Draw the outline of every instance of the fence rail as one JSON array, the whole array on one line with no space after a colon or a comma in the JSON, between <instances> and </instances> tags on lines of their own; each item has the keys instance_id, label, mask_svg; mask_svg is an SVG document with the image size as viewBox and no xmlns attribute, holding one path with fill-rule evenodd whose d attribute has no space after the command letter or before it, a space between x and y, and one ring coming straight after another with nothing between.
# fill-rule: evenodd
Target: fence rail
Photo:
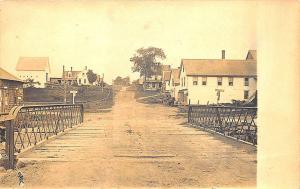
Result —
<instances>
[{"instance_id":1,"label":"fence rail","mask_svg":"<svg viewBox=\"0 0 300 189\"><path fill-rule=\"evenodd\" d=\"M55 105L44 105L22 106L17 106L12 108L6 119L0 120L0 122L4 123L6 129L5 133L6 147L6 153L8 156L9 162L9 166L11 169L14 165L14 159L15 155L46 140L50 137L55 135L83 122L83 104L77 104L73 105L69 104L57 104Z\"/></svg>"},{"instance_id":2,"label":"fence rail","mask_svg":"<svg viewBox=\"0 0 300 189\"><path fill-rule=\"evenodd\" d=\"M257 107L235 107L217 106L195 105L189 105L188 114L188 122L193 125L201 127L205 129L208 129L221 134L256 145L257 143Z\"/></svg>"}]
</instances>

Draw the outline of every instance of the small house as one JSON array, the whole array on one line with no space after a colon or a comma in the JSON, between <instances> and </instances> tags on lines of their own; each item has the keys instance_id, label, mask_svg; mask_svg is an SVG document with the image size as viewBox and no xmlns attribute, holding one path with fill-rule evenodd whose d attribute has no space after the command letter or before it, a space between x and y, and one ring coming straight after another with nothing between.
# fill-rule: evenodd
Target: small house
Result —
<instances>
[{"instance_id":1,"label":"small house","mask_svg":"<svg viewBox=\"0 0 300 189\"><path fill-rule=\"evenodd\" d=\"M22 105L23 103L23 83L20 79L4 70L5 69L0 68L0 113L9 112L10 110L13 106Z\"/></svg>"}]
</instances>

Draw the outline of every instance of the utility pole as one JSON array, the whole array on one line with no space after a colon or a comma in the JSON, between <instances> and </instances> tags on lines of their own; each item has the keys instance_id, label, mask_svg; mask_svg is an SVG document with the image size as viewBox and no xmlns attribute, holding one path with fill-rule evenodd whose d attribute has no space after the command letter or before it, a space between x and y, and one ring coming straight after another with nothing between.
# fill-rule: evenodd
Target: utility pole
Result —
<instances>
[{"instance_id":1,"label":"utility pole","mask_svg":"<svg viewBox=\"0 0 300 189\"><path fill-rule=\"evenodd\" d=\"M102 75L102 91L103 93L104 83L104 72Z\"/></svg>"},{"instance_id":2,"label":"utility pole","mask_svg":"<svg viewBox=\"0 0 300 189\"><path fill-rule=\"evenodd\" d=\"M63 64L63 75L64 89L64 103L65 105L67 103L66 94L67 96L66 92L66 88L65 75L65 67Z\"/></svg>"}]
</instances>

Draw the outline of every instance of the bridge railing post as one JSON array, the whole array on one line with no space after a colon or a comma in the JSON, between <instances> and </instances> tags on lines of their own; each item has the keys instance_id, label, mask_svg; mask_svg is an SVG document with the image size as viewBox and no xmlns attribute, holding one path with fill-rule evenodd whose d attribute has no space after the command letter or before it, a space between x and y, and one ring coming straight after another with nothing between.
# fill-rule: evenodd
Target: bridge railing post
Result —
<instances>
[{"instance_id":1,"label":"bridge railing post","mask_svg":"<svg viewBox=\"0 0 300 189\"><path fill-rule=\"evenodd\" d=\"M7 158L7 165L8 169L14 169L14 164L15 160L14 153L14 125L12 120L8 120L4 122L4 123L6 130L6 140L5 149L8 160Z\"/></svg>"},{"instance_id":2,"label":"bridge railing post","mask_svg":"<svg viewBox=\"0 0 300 189\"><path fill-rule=\"evenodd\" d=\"M81 119L81 123L83 123L84 119L84 108L82 103L80 106Z\"/></svg>"},{"instance_id":3,"label":"bridge railing post","mask_svg":"<svg viewBox=\"0 0 300 189\"><path fill-rule=\"evenodd\" d=\"M192 108L190 103L190 99L189 101L188 108L188 123L191 123L191 118Z\"/></svg>"}]
</instances>

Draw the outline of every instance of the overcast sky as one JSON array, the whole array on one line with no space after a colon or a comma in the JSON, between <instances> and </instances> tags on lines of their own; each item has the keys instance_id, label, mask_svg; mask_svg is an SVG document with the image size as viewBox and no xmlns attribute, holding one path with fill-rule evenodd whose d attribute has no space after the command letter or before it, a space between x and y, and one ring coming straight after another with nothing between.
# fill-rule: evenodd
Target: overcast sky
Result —
<instances>
[{"instance_id":1,"label":"overcast sky","mask_svg":"<svg viewBox=\"0 0 300 189\"><path fill-rule=\"evenodd\" d=\"M161 48L165 51L167 58L163 63L170 64L175 67L179 66L181 58L220 58L222 49L226 49L226 58L235 59L245 59L248 49L256 49L256 3L250 2L236 2L232 3L219 1L209 2L192 1L188 2L152 1L143 2L131 1L70 1L66 2L50 1L39 2L35 1L1 1L0 24L0 66L13 73L19 56L48 56L51 62L52 76L61 76L62 65L69 67L73 66L73 70L80 70L87 66L99 74L105 73L105 80L109 82L118 75L135 77L136 75L131 73L131 63L129 59L138 48L152 46Z\"/></svg>"}]
</instances>

